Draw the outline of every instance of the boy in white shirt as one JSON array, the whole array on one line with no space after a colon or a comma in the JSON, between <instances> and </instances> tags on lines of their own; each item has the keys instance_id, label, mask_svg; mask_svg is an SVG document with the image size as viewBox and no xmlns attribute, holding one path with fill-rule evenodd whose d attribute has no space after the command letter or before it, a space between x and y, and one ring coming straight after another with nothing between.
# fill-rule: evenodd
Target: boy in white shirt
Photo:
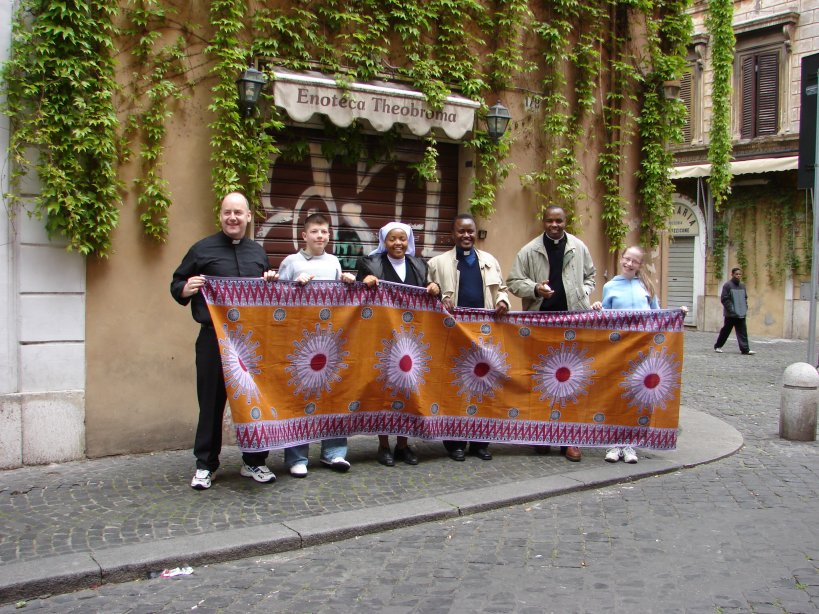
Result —
<instances>
[{"instance_id":1,"label":"boy in white shirt","mask_svg":"<svg viewBox=\"0 0 819 614\"><path fill-rule=\"evenodd\" d=\"M330 240L330 227L328 219L320 213L313 213L305 221L302 236L306 246L297 252L286 257L279 268L278 275L279 280L296 282L303 285L314 279L319 280L341 280L347 283L353 283L356 277L349 273L343 273L338 259L335 255L324 252ZM350 467L350 463L346 460L347 448L347 438L341 437L321 441L321 459L323 464L337 471L346 472ZM301 478L306 477L307 472L309 444L303 444L285 449L285 462L288 466L291 476Z\"/></svg>"}]
</instances>

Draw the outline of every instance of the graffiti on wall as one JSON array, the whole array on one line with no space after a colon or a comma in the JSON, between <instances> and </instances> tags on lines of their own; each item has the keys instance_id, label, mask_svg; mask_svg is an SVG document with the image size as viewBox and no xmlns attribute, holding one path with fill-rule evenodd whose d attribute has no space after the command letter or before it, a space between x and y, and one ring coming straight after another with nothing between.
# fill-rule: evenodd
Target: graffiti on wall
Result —
<instances>
[{"instance_id":1,"label":"graffiti on wall","mask_svg":"<svg viewBox=\"0 0 819 614\"><path fill-rule=\"evenodd\" d=\"M329 159L322 154L320 142L309 142L309 155L298 161L279 159L272 164L269 183L262 198L264 220L256 224L256 238L265 248L273 266L277 267L283 258L302 247L301 234L305 217L316 212L324 213L330 220L333 240L328 250L339 257L343 270L355 270L357 259L378 247L378 229L390 221L401 221L412 226L416 244L416 254L427 258L451 248L451 222L457 210L457 166L446 162L446 156L441 156L436 180L419 182L411 165L421 160L422 150L420 145L396 151L394 158L384 162L361 160L355 164L346 164L340 158ZM449 160L457 159L456 146L450 146Z\"/></svg>"}]
</instances>

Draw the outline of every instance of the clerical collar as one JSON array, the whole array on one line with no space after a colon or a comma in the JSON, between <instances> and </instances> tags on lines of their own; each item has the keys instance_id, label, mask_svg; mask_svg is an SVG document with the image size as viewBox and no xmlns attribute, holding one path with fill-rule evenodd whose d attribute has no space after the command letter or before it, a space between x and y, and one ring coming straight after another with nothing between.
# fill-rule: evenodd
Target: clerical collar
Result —
<instances>
[{"instance_id":1,"label":"clerical collar","mask_svg":"<svg viewBox=\"0 0 819 614\"><path fill-rule=\"evenodd\" d=\"M459 246L456 246L456 258L459 260L465 260L468 264L472 265L476 258L476 253L474 247L469 249L464 249Z\"/></svg>"},{"instance_id":2,"label":"clerical collar","mask_svg":"<svg viewBox=\"0 0 819 614\"><path fill-rule=\"evenodd\" d=\"M223 238L229 242L233 245L237 245L242 242L242 238L238 239L234 239L228 235L222 230L221 232L223 236Z\"/></svg>"},{"instance_id":3,"label":"clerical collar","mask_svg":"<svg viewBox=\"0 0 819 614\"><path fill-rule=\"evenodd\" d=\"M560 238L556 240L555 240L550 237L544 231L544 240L546 240L551 241L554 245L558 245L560 243L566 238L566 234L565 231L564 231Z\"/></svg>"}]
</instances>

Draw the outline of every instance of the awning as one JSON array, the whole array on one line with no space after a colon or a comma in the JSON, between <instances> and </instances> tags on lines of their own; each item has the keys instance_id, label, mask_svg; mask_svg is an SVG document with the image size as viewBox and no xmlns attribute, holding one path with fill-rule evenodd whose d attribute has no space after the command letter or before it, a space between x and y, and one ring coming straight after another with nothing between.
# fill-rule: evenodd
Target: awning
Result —
<instances>
[{"instance_id":1,"label":"awning","mask_svg":"<svg viewBox=\"0 0 819 614\"><path fill-rule=\"evenodd\" d=\"M294 121L306 122L315 114L325 114L336 126L348 127L354 119L365 119L379 132L386 132L396 123L404 124L417 136L425 136L434 128L439 128L452 140L460 139L473 128L475 110L480 107L480 103L457 96L449 96L441 109L433 110L428 107L423 93L391 85L377 85L365 83L350 83L340 87L335 80L316 74L304 74L274 71L274 103L283 108Z\"/></svg>"},{"instance_id":2,"label":"awning","mask_svg":"<svg viewBox=\"0 0 819 614\"><path fill-rule=\"evenodd\" d=\"M752 174L793 170L798 170L798 155L789 157L770 158L736 161L730 162L730 171L732 175ZM711 164L692 165L672 167L670 174L671 179L695 178L711 176Z\"/></svg>"}]
</instances>

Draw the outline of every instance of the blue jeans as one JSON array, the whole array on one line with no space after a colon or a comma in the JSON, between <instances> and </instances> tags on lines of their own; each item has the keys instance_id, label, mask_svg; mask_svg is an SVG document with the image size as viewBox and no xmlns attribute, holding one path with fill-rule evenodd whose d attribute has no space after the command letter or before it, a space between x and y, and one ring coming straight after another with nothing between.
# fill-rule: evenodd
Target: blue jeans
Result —
<instances>
[{"instance_id":1,"label":"blue jeans","mask_svg":"<svg viewBox=\"0 0 819 614\"><path fill-rule=\"evenodd\" d=\"M321 459L330 460L337 457L346 458L347 450L347 438L334 438L321 441ZM307 465L308 459L309 444L303 444L284 449L284 459L287 466L291 467L297 464Z\"/></svg>"}]
</instances>

